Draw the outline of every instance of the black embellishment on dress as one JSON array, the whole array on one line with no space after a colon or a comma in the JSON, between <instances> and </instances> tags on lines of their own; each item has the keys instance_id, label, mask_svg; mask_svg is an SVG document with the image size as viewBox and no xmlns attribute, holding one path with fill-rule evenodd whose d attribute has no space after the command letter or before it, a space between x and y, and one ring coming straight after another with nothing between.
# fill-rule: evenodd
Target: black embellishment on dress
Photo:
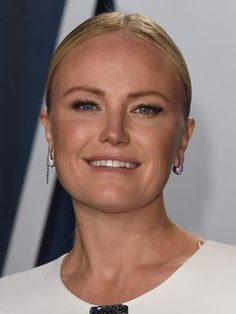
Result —
<instances>
[{"instance_id":1,"label":"black embellishment on dress","mask_svg":"<svg viewBox=\"0 0 236 314\"><path fill-rule=\"evenodd\" d=\"M128 314L128 306L121 304L115 304L115 305L97 306L91 307L90 310L89 314Z\"/></svg>"}]
</instances>

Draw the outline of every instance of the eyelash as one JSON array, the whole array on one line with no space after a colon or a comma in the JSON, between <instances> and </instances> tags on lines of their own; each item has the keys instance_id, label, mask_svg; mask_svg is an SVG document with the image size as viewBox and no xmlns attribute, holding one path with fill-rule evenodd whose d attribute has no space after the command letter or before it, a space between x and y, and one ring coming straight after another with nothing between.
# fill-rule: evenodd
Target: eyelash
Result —
<instances>
[{"instance_id":1,"label":"eyelash","mask_svg":"<svg viewBox=\"0 0 236 314\"><path fill-rule=\"evenodd\" d=\"M154 116L163 111L163 109L160 105L156 104L149 103L151 104L141 104L134 108L132 111L133 112L139 109L144 109L142 108L146 109L144 110L149 109L149 112L138 112L145 116ZM150 111L151 109L151 113Z\"/></svg>"},{"instance_id":2,"label":"eyelash","mask_svg":"<svg viewBox=\"0 0 236 314\"><path fill-rule=\"evenodd\" d=\"M72 104L72 108L78 111L89 112L95 111L96 110L100 111L99 105L94 102L89 100L80 100L82 101L77 101ZM90 110L89 108L85 109L85 106L90 106ZM92 106L93 108L92 110L91 108Z\"/></svg>"},{"instance_id":3,"label":"eyelash","mask_svg":"<svg viewBox=\"0 0 236 314\"><path fill-rule=\"evenodd\" d=\"M163 109L160 105L151 103L149 104L141 104L137 106L133 109L132 110L133 113L139 113L144 116L154 116L163 111ZM77 101L72 104L72 108L78 111L87 112L87 113L95 111L101 111L101 109L97 103L93 101L87 100L79 100L81 101ZM147 112L137 112L137 110L142 110L144 109L149 111ZM85 107L86 105L87 107L87 108Z\"/></svg>"}]
</instances>

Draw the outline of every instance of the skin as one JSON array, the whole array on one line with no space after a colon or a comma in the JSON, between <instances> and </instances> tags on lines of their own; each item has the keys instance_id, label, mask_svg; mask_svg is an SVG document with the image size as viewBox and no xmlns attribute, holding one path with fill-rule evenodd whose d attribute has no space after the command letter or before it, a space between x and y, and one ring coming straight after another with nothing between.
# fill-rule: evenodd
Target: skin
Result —
<instances>
[{"instance_id":1,"label":"skin","mask_svg":"<svg viewBox=\"0 0 236 314\"><path fill-rule=\"evenodd\" d=\"M80 44L63 58L54 75L51 90L51 112L42 111L41 120L45 128L48 145L52 147L58 176L62 184L72 197L76 218L76 231L74 248L64 259L61 270L61 277L64 284L72 293L93 304L108 304L124 302L140 295L160 284L175 272L197 249L197 238L177 227L167 216L163 199L163 190L169 177L172 165L178 166L179 162L184 159L184 154L193 131L194 125L193 119L185 119L183 113L184 89L179 75L166 56L156 47L130 34L114 32L110 34L100 35L89 39ZM140 165L135 169L122 171L94 168L86 162L94 156L109 156L118 159L132 160ZM142 104L154 104L162 109L156 111L151 108L145 108ZM88 100L94 104L81 105L81 101Z\"/></svg>"}]
</instances>

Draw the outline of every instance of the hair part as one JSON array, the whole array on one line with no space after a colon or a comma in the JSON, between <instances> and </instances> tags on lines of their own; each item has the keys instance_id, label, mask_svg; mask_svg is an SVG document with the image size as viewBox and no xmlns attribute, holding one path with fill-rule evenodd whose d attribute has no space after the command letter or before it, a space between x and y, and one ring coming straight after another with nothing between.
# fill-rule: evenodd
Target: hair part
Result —
<instances>
[{"instance_id":1,"label":"hair part","mask_svg":"<svg viewBox=\"0 0 236 314\"><path fill-rule=\"evenodd\" d=\"M184 116L187 118L190 112L191 99L192 95L191 81L188 69L185 61L180 51L174 42L161 26L156 23L151 19L141 14L135 13L125 15L117 12L110 13L104 13L88 19L78 26L70 33L65 38L57 48L52 57L49 67L46 85L46 100L47 110L50 111L50 95L53 76L60 62L63 58L66 55L75 47L82 42L94 36L120 31L127 32L136 36L146 41L162 50L174 66L182 79L185 95L185 101L183 105Z\"/></svg>"}]
</instances>

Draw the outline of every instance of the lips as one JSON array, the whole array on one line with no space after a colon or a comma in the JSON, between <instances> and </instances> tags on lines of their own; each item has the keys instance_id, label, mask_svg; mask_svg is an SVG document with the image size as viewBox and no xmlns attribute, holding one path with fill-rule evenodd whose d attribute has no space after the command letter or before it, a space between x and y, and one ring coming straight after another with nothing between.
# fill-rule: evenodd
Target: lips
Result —
<instances>
[{"instance_id":1,"label":"lips","mask_svg":"<svg viewBox=\"0 0 236 314\"><path fill-rule=\"evenodd\" d=\"M120 169L133 169L137 168L140 164L141 163L135 160L131 160L130 158L119 157L103 156L94 156L87 159L85 159L88 164L93 167L98 168Z\"/></svg>"},{"instance_id":2,"label":"lips","mask_svg":"<svg viewBox=\"0 0 236 314\"><path fill-rule=\"evenodd\" d=\"M100 167L117 168L123 168L132 169L137 167L137 164L135 163L128 162L124 161L112 160L92 160L88 163L94 167Z\"/></svg>"}]
</instances>

